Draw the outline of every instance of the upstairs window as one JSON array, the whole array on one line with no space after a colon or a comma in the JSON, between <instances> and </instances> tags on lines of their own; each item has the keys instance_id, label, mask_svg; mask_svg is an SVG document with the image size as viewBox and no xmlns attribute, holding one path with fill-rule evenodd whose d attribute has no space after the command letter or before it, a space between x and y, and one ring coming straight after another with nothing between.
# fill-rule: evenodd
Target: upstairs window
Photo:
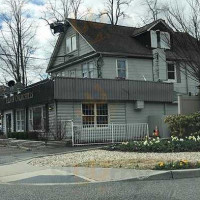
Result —
<instances>
[{"instance_id":1,"label":"upstairs window","mask_svg":"<svg viewBox=\"0 0 200 200\"><path fill-rule=\"evenodd\" d=\"M84 63L82 66L82 77L85 78L94 78L94 62L87 62L89 63Z\"/></svg>"},{"instance_id":2,"label":"upstairs window","mask_svg":"<svg viewBox=\"0 0 200 200\"><path fill-rule=\"evenodd\" d=\"M167 71L168 81L176 81L176 71L175 64L171 63L168 63L167 66Z\"/></svg>"},{"instance_id":3,"label":"upstairs window","mask_svg":"<svg viewBox=\"0 0 200 200\"><path fill-rule=\"evenodd\" d=\"M69 53L75 51L77 48L76 35L74 35L72 36L67 38L66 41L66 52Z\"/></svg>"},{"instance_id":4,"label":"upstairs window","mask_svg":"<svg viewBox=\"0 0 200 200\"><path fill-rule=\"evenodd\" d=\"M117 78L121 78L126 79L127 77L127 61L123 59L118 59L117 62Z\"/></svg>"}]
</instances>

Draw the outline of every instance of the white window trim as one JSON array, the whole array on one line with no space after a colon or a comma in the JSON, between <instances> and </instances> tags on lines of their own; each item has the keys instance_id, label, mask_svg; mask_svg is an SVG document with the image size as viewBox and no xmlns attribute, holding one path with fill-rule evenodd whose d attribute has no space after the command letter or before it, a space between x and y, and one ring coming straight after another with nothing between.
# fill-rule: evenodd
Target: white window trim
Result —
<instances>
[{"instance_id":1,"label":"white window trim","mask_svg":"<svg viewBox=\"0 0 200 200\"><path fill-rule=\"evenodd\" d=\"M81 120L82 126L84 126L83 123L83 115L84 117L83 112L83 104L90 104L94 105L94 119L95 117L94 122L94 127L85 127L88 129L92 129L96 128L95 129L99 128L100 129L104 128L108 128L108 126L110 123L110 108L108 103L102 103L98 102L100 103L97 102L93 103L89 102L85 102L81 104ZM108 116L107 114L108 118L108 124L105 124L105 127L98 127L97 120L96 121L97 117L97 113L96 106L98 104L107 104L108 112Z\"/></svg>"},{"instance_id":2,"label":"white window trim","mask_svg":"<svg viewBox=\"0 0 200 200\"><path fill-rule=\"evenodd\" d=\"M167 81L165 82L172 83L177 83L177 77L176 64L173 62L167 62ZM168 64L173 64L174 65L175 79L168 79Z\"/></svg>"},{"instance_id":3,"label":"white window trim","mask_svg":"<svg viewBox=\"0 0 200 200\"><path fill-rule=\"evenodd\" d=\"M16 125L16 132L24 132L25 131L26 123L26 117L25 110L23 109L18 109L20 110L16 110L15 119L16 117L15 121ZM22 122L21 115L20 113L20 120L17 120L17 116L17 112L22 112L23 110L24 114L24 130L21 129L22 127L22 123L20 129L21 130L18 130L17 123L17 121L18 121Z\"/></svg>"},{"instance_id":4,"label":"white window trim","mask_svg":"<svg viewBox=\"0 0 200 200\"><path fill-rule=\"evenodd\" d=\"M128 67L129 69L128 64L128 60L124 58L117 58L116 61L116 76L117 74L116 78L120 78L118 72L118 60L122 60L125 61L126 65L126 75L125 79L128 79Z\"/></svg>"},{"instance_id":5,"label":"white window trim","mask_svg":"<svg viewBox=\"0 0 200 200\"><path fill-rule=\"evenodd\" d=\"M85 62L81 64L82 75L80 76L83 78L91 78L89 79L95 78L95 62L91 60L92 61ZM83 65L87 65L87 71L88 75L90 75L89 72L90 72L89 67L89 63L93 63L93 77L89 76L90 77L83 77Z\"/></svg>"},{"instance_id":6,"label":"white window trim","mask_svg":"<svg viewBox=\"0 0 200 200\"><path fill-rule=\"evenodd\" d=\"M44 106L37 106L29 108L28 113L28 127L29 131L35 132L33 131L42 132L44 129L44 118L43 114L44 116L44 111L43 110ZM30 111L34 109L35 108L41 108L42 112L41 115L42 113L42 120L41 118L42 122L42 129L34 130L33 127L33 112L32 115L32 126L30 123L30 117L29 119L30 115Z\"/></svg>"},{"instance_id":7,"label":"white window trim","mask_svg":"<svg viewBox=\"0 0 200 200\"><path fill-rule=\"evenodd\" d=\"M77 49L77 35L75 34L72 35L67 37L66 40L66 49L65 47L66 51L66 54L69 54L74 52L77 51L78 47ZM72 46L72 38L75 37L76 39L76 49L69 52L67 52L67 40L70 39L71 39L71 48Z\"/></svg>"}]
</instances>

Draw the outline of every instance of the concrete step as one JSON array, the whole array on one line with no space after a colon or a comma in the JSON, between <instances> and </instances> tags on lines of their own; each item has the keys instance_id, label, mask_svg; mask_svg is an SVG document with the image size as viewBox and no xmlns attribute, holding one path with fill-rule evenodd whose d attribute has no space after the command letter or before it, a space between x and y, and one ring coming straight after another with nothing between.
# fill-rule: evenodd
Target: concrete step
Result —
<instances>
[{"instance_id":1,"label":"concrete step","mask_svg":"<svg viewBox=\"0 0 200 200\"><path fill-rule=\"evenodd\" d=\"M0 145L8 145L10 143L10 139L0 139Z\"/></svg>"},{"instance_id":2,"label":"concrete step","mask_svg":"<svg viewBox=\"0 0 200 200\"><path fill-rule=\"evenodd\" d=\"M10 140L9 145L12 146L17 146L21 145L27 141L25 140Z\"/></svg>"},{"instance_id":3,"label":"concrete step","mask_svg":"<svg viewBox=\"0 0 200 200\"><path fill-rule=\"evenodd\" d=\"M45 142L41 141L26 141L26 142L21 144L20 146L30 148L36 148L45 146Z\"/></svg>"},{"instance_id":4,"label":"concrete step","mask_svg":"<svg viewBox=\"0 0 200 200\"><path fill-rule=\"evenodd\" d=\"M45 142L41 141L37 141L23 140L10 140L10 143L9 141L8 145L16 147L23 147L33 149L31 148L35 148L44 147L45 146Z\"/></svg>"},{"instance_id":5,"label":"concrete step","mask_svg":"<svg viewBox=\"0 0 200 200\"><path fill-rule=\"evenodd\" d=\"M46 146L57 147L65 147L70 145L71 141L72 140L63 140L61 141L48 141L46 145Z\"/></svg>"}]
</instances>

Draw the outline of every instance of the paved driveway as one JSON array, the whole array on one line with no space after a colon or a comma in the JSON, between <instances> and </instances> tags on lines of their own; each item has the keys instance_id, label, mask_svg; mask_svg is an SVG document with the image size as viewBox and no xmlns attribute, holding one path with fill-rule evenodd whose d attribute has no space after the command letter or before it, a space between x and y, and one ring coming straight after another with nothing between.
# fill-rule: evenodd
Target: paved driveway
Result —
<instances>
[{"instance_id":1,"label":"paved driveway","mask_svg":"<svg viewBox=\"0 0 200 200\"><path fill-rule=\"evenodd\" d=\"M0 146L0 165L10 164L15 162L24 160L29 159L40 156L45 156L50 154L65 153L76 151L83 151L89 149L99 148L99 146L77 147L56 147L50 146L39 148L32 149L31 151L26 151L28 150L17 148L19 147L15 147L5 146L7 147Z\"/></svg>"}]
</instances>

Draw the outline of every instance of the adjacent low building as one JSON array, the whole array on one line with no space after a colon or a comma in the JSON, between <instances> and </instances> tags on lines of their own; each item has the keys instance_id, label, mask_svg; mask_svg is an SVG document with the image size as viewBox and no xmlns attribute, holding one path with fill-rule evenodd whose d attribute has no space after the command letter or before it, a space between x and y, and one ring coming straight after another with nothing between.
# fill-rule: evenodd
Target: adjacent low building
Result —
<instances>
[{"instance_id":1,"label":"adjacent low building","mask_svg":"<svg viewBox=\"0 0 200 200\"><path fill-rule=\"evenodd\" d=\"M104 125L113 123L115 124L138 123L148 123L148 115L163 115L170 114L174 96L173 89L173 84L167 83L158 83L146 81L121 80L103 79L89 79L73 78L57 77L51 80L46 80L29 86L18 92L14 92L9 96L1 98L1 111L3 118L3 129L5 133L12 132L23 132L38 131L42 133L49 133L49 137L54 136L58 128L58 124L62 121L73 120L74 124L81 125Z\"/></svg>"}]
</instances>

